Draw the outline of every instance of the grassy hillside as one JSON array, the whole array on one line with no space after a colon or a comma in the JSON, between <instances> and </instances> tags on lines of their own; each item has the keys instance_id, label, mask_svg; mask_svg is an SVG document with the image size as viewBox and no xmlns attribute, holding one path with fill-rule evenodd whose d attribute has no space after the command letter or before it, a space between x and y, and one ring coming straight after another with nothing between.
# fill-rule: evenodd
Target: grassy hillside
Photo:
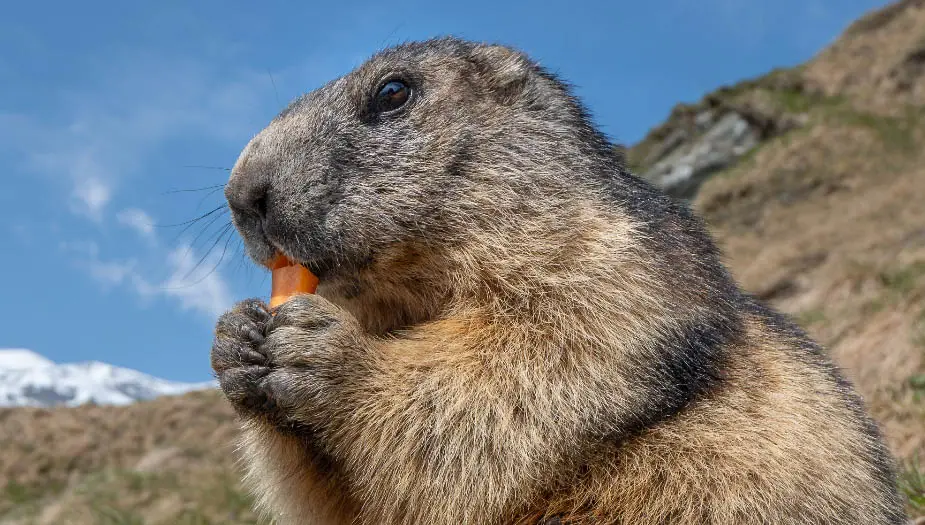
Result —
<instances>
[{"instance_id":1,"label":"grassy hillside","mask_svg":"<svg viewBox=\"0 0 925 525\"><path fill-rule=\"evenodd\" d=\"M628 161L642 174L684 141L702 140L706 132L697 116L734 111L752 125L756 144L709 171L690 199L711 226L737 279L749 290L796 317L830 352L863 394L896 454L904 461L904 482L913 515L925 515L925 473L916 464L925 462L925 0L906 0L864 17L849 28L842 38L807 64L721 89L695 104L681 105L643 141L625 151ZM86 407L56 410L0 409L0 524L257 524L247 494L240 487L234 459L235 423L230 409L216 392L204 392L125 407Z\"/></svg>"},{"instance_id":2,"label":"grassy hillside","mask_svg":"<svg viewBox=\"0 0 925 525\"><path fill-rule=\"evenodd\" d=\"M217 391L205 391L178 397L163 398L126 407L105 407L91 406L53 410L26 408L0 409L0 520L4 524L210 525L259 523L251 509L252 500L240 485L235 463L234 444L237 428L232 411Z\"/></svg>"}]
</instances>

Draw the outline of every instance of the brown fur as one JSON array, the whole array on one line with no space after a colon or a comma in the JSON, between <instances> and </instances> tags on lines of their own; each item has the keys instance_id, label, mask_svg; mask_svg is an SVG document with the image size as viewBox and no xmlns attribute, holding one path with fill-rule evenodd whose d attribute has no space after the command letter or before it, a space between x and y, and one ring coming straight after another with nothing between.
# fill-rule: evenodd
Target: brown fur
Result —
<instances>
[{"instance_id":1,"label":"brown fur","mask_svg":"<svg viewBox=\"0 0 925 525\"><path fill-rule=\"evenodd\" d=\"M875 505L857 506L856 498L868 498L881 473L856 462L869 445L854 423L857 414L822 400L842 396L826 373L810 369L787 357L793 343L769 334L772 330L759 319L749 320L750 346L738 347L738 356L726 366L727 387L675 418L601 454L597 463L567 484L575 488L555 495L541 505L541 513L569 516L565 523L883 523L891 509ZM535 516L520 522L537 523Z\"/></svg>"},{"instance_id":2,"label":"brown fur","mask_svg":"<svg viewBox=\"0 0 925 525\"><path fill-rule=\"evenodd\" d=\"M250 479L265 509L282 523L522 524L557 518L563 523L902 523L902 511L888 454L856 395L806 336L738 290L725 271L699 221L684 208L627 173L566 91L550 76L511 50L447 40L408 46L386 53L291 108L248 146L233 173L227 194L250 252L259 261L278 248L323 273L317 296L296 297L271 317L257 300L243 303L220 320L212 360L224 390L245 421L244 452ZM438 84L449 77L487 88L489 98L458 101L466 110L484 105L477 129L451 129L468 119L435 112L451 93L429 99L425 81L422 96L399 118L416 119L433 135L421 144L386 145L375 124L348 124L341 93L364 93L379 65L415 63ZM347 144L362 158L331 171L346 180L312 179L325 162L342 162ZM363 162L387 162L402 186L383 175L348 178L364 171ZM389 191L402 193L392 207L356 196ZM323 218L310 215L303 199L333 202ZM313 149L303 149L319 128L326 132ZM526 111L538 101L550 104L544 113ZM350 138L337 146L339 125ZM479 140L457 143L476 132ZM503 127L516 120L510 137Z\"/></svg>"}]
</instances>

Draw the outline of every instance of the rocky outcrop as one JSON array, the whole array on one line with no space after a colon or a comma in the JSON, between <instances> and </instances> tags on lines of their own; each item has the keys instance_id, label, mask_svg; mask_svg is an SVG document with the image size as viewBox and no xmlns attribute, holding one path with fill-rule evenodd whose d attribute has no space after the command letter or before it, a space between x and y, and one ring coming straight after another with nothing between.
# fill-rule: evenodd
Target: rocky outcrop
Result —
<instances>
[{"instance_id":1,"label":"rocky outcrop","mask_svg":"<svg viewBox=\"0 0 925 525\"><path fill-rule=\"evenodd\" d=\"M816 95L806 90L798 70L781 70L761 78L718 90L694 105L680 105L675 107L666 123L651 131L644 140L626 152L627 159L634 172L679 198L689 199L693 197L702 183L715 174L730 167L766 140L800 126L805 122L803 99Z\"/></svg>"},{"instance_id":2,"label":"rocky outcrop","mask_svg":"<svg viewBox=\"0 0 925 525\"><path fill-rule=\"evenodd\" d=\"M660 155L654 165L643 174L645 178L664 188L674 195L684 198L691 198L704 180L719 171L728 167L744 154L756 146L760 140L759 133L742 116L735 112L728 112L717 118L710 110L697 114L697 122L706 128L705 132L697 139L689 141L682 130L678 130L667 138L659 149Z\"/></svg>"},{"instance_id":3,"label":"rocky outcrop","mask_svg":"<svg viewBox=\"0 0 925 525\"><path fill-rule=\"evenodd\" d=\"M639 143L621 152L632 170L676 197L692 199L704 181L739 162L770 139L804 124L807 111L820 105L849 100L851 109L876 116L906 117L913 108L925 107L925 0L900 0L868 15L852 24L843 36L803 66L773 71L768 75L717 90L696 103L676 105L665 123L655 128Z\"/></svg>"}]
</instances>

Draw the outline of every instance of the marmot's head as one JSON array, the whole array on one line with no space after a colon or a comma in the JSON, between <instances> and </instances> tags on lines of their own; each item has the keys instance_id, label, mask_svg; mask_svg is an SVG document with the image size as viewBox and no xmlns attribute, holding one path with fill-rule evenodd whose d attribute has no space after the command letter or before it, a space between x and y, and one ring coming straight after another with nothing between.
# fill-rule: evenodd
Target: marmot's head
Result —
<instances>
[{"instance_id":1,"label":"marmot's head","mask_svg":"<svg viewBox=\"0 0 925 525\"><path fill-rule=\"evenodd\" d=\"M379 53L353 71L296 100L246 146L234 168L225 192L237 227L252 258L262 263L278 248L317 273L324 283L334 283L372 265L381 255L409 246L445 247L459 241L475 228L518 222L518 215L537 213L533 207L554 198L542 173L569 173L568 158L586 163L589 153L580 135L597 137L566 87L522 54L507 47L477 44L449 38L397 46Z\"/></svg>"}]
</instances>

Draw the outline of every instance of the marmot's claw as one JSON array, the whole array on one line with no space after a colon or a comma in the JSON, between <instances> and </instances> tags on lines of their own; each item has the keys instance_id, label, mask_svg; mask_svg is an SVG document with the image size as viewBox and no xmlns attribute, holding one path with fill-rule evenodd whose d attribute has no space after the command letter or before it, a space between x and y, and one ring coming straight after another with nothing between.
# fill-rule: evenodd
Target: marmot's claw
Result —
<instances>
[{"instance_id":1,"label":"marmot's claw","mask_svg":"<svg viewBox=\"0 0 925 525\"><path fill-rule=\"evenodd\" d=\"M269 335L281 327L290 326L309 331L316 331L323 330L338 324L345 317L345 312L333 304L317 295L306 294L296 296L279 306L274 317L267 324L266 333Z\"/></svg>"}]
</instances>

